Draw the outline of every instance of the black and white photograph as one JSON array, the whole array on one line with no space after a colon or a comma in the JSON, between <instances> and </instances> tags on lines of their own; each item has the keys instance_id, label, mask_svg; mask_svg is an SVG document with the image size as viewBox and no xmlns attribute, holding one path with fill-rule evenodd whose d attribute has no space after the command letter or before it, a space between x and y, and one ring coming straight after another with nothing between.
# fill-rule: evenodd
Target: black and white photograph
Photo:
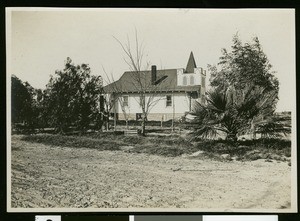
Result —
<instances>
[{"instance_id":1,"label":"black and white photograph","mask_svg":"<svg viewBox=\"0 0 300 221\"><path fill-rule=\"evenodd\" d=\"M117 212L121 211L154 212L273 212L286 213L297 212L296 94L295 9L217 9L141 8L34 8L10 7L6 9L7 165L7 212Z\"/></svg>"}]
</instances>

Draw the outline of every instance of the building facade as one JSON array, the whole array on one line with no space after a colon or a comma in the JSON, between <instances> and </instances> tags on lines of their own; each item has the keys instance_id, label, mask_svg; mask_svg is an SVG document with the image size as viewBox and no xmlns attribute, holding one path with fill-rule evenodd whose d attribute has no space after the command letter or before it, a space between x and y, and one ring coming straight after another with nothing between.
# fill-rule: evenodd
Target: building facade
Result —
<instances>
[{"instance_id":1,"label":"building facade","mask_svg":"<svg viewBox=\"0 0 300 221\"><path fill-rule=\"evenodd\" d=\"M144 102L147 114L147 120L166 121L173 119L175 120L180 118L192 110L195 102L205 103L204 97L206 89L206 72L203 68L197 67L194 58L192 51L191 53L186 68L169 69L161 70L157 70L156 66L152 66L151 70L145 71L139 71L125 72L118 81L112 83L104 87L104 90L106 94L111 100L113 104L111 111L113 113L121 120L139 120L143 113L142 106L143 108L142 102Z\"/></svg>"}]
</instances>

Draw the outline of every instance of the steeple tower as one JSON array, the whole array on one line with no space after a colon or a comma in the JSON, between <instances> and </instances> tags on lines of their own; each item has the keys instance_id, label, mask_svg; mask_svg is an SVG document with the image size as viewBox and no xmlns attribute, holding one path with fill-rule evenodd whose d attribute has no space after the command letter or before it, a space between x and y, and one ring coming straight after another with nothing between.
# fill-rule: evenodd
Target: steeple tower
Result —
<instances>
[{"instance_id":1,"label":"steeple tower","mask_svg":"<svg viewBox=\"0 0 300 221\"><path fill-rule=\"evenodd\" d=\"M186 68L186 73L192 73L194 72L194 68L197 68L193 54L193 52L191 51L188 62Z\"/></svg>"}]
</instances>

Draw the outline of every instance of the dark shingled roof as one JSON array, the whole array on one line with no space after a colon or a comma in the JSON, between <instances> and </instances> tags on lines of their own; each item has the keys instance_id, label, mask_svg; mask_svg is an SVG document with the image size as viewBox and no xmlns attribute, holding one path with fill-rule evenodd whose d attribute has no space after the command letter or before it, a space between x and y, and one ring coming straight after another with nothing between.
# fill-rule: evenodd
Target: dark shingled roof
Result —
<instances>
[{"instance_id":1,"label":"dark shingled roof","mask_svg":"<svg viewBox=\"0 0 300 221\"><path fill-rule=\"evenodd\" d=\"M142 71L138 72L130 71L124 73L119 80L112 83L104 87L105 93L114 93L112 92L121 93L127 93L140 92L142 89L146 92L151 92L155 91L160 92L172 92L172 91L176 92L181 91L185 92L196 91L200 91L201 85L187 86L177 86L177 69L166 69L164 70L157 70L156 85L151 85L151 71ZM196 66L195 60L192 52L191 51L187 65L186 69L183 73L193 73Z\"/></svg>"},{"instance_id":2,"label":"dark shingled roof","mask_svg":"<svg viewBox=\"0 0 300 221\"><path fill-rule=\"evenodd\" d=\"M190 55L186 68L186 73L192 73L194 72L194 68L198 67L196 65L196 64L193 54L193 52L191 52Z\"/></svg>"},{"instance_id":3,"label":"dark shingled roof","mask_svg":"<svg viewBox=\"0 0 300 221\"><path fill-rule=\"evenodd\" d=\"M196 91L200 91L200 85L188 86L177 86L177 69L167 69L165 70L157 70L157 85L151 85L151 71L131 72L125 72L118 81L116 81L104 87L105 92L110 93L116 92L117 93L129 93L138 92L142 90L146 92L151 92L155 91L160 92L170 92L174 91L175 92L181 91L185 92Z\"/></svg>"}]
</instances>

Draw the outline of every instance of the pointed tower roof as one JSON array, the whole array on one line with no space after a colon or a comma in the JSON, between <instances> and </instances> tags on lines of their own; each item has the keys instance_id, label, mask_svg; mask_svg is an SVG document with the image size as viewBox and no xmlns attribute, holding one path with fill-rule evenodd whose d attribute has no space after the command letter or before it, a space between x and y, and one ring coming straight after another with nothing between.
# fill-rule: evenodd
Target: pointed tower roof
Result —
<instances>
[{"instance_id":1,"label":"pointed tower roof","mask_svg":"<svg viewBox=\"0 0 300 221\"><path fill-rule=\"evenodd\" d=\"M193 52L191 51L188 62L186 68L186 73L192 73L194 72L194 68L197 68L193 54Z\"/></svg>"}]
</instances>

